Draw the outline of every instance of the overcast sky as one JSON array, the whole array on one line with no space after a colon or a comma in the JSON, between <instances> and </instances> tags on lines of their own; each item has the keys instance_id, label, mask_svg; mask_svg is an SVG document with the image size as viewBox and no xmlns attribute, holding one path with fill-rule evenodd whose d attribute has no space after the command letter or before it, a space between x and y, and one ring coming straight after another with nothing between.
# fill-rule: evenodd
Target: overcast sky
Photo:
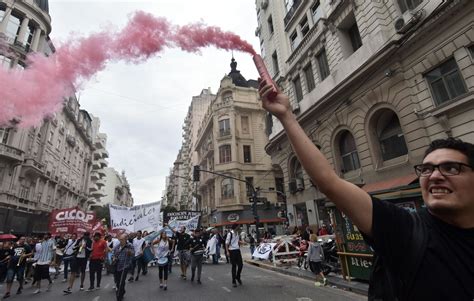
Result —
<instances>
[{"instance_id":1,"label":"overcast sky","mask_svg":"<svg viewBox=\"0 0 474 301\"><path fill-rule=\"evenodd\" d=\"M159 200L165 187L165 179L182 143L182 126L192 96L199 95L202 89L211 87L212 92L216 93L221 79L230 69L231 53L213 48L206 48L201 51L201 55L187 53L174 49L169 49L139 66L123 62L111 64L91 81L86 83L78 94L81 107L101 119L101 131L108 135L107 148L110 154L109 165L119 171L125 170L136 205ZM120 28L127 22L129 14L137 10L143 10L158 16L162 16L179 25L200 21L232 31L251 43L259 53L258 40L254 34L257 25L255 6L255 0L171 0L125 1L98 0L88 1L50 0L49 4L52 21L52 39L57 46L71 34L85 35L99 31L105 26L112 25ZM247 79L257 79L257 72L249 55L233 52L238 64L238 68Z\"/></svg>"}]
</instances>

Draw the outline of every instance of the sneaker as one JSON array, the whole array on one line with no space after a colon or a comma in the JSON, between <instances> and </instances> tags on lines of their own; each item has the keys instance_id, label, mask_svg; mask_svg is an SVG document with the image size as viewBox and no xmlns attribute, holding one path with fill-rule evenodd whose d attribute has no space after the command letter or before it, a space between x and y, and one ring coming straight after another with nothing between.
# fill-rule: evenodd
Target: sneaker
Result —
<instances>
[{"instance_id":1,"label":"sneaker","mask_svg":"<svg viewBox=\"0 0 474 301\"><path fill-rule=\"evenodd\" d=\"M62 292L66 295L68 295L72 293L72 292L71 288L68 288Z\"/></svg>"},{"instance_id":2,"label":"sneaker","mask_svg":"<svg viewBox=\"0 0 474 301\"><path fill-rule=\"evenodd\" d=\"M23 288L19 287L16 293L18 295L22 293L22 289Z\"/></svg>"},{"instance_id":3,"label":"sneaker","mask_svg":"<svg viewBox=\"0 0 474 301\"><path fill-rule=\"evenodd\" d=\"M139 276L136 276L136 277L134 281L138 281L139 280Z\"/></svg>"},{"instance_id":4,"label":"sneaker","mask_svg":"<svg viewBox=\"0 0 474 301\"><path fill-rule=\"evenodd\" d=\"M186 280L187 279L186 275L183 275L183 280Z\"/></svg>"},{"instance_id":5,"label":"sneaker","mask_svg":"<svg viewBox=\"0 0 474 301\"><path fill-rule=\"evenodd\" d=\"M234 281L232 284L233 287L237 287L237 285Z\"/></svg>"},{"instance_id":6,"label":"sneaker","mask_svg":"<svg viewBox=\"0 0 474 301\"><path fill-rule=\"evenodd\" d=\"M323 286L322 285L322 283L317 281L313 284L317 287Z\"/></svg>"},{"instance_id":7,"label":"sneaker","mask_svg":"<svg viewBox=\"0 0 474 301\"><path fill-rule=\"evenodd\" d=\"M242 285L242 282L240 278L238 280L237 278L237 282L240 284L238 285Z\"/></svg>"},{"instance_id":8,"label":"sneaker","mask_svg":"<svg viewBox=\"0 0 474 301\"><path fill-rule=\"evenodd\" d=\"M194 280L194 277L191 277L191 282L195 281Z\"/></svg>"},{"instance_id":9,"label":"sneaker","mask_svg":"<svg viewBox=\"0 0 474 301\"><path fill-rule=\"evenodd\" d=\"M159 288L160 287L161 290L163 288L163 284L160 284Z\"/></svg>"},{"instance_id":10,"label":"sneaker","mask_svg":"<svg viewBox=\"0 0 474 301\"><path fill-rule=\"evenodd\" d=\"M200 280L198 278L197 283L198 284L202 284Z\"/></svg>"},{"instance_id":11,"label":"sneaker","mask_svg":"<svg viewBox=\"0 0 474 301\"><path fill-rule=\"evenodd\" d=\"M98 286L94 289L99 290L100 290L100 286Z\"/></svg>"},{"instance_id":12,"label":"sneaker","mask_svg":"<svg viewBox=\"0 0 474 301\"><path fill-rule=\"evenodd\" d=\"M324 278L323 283L324 287L325 286L329 283L328 282L327 278Z\"/></svg>"},{"instance_id":13,"label":"sneaker","mask_svg":"<svg viewBox=\"0 0 474 301\"><path fill-rule=\"evenodd\" d=\"M84 291L84 288L81 284L80 289L80 291Z\"/></svg>"},{"instance_id":14,"label":"sneaker","mask_svg":"<svg viewBox=\"0 0 474 301\"><path fill-rule=\"evenodd\" d=\"M62 281L63 283L68 281L66 280L68 279L63 279Z\"/></svg>"},{"instance_id":15,"label":"sneaker","mask_svg":"<svg viewBox=\"0 0 474 301\"><path fill-rule=\"evenodd\" d=\"M165 285L163 289L164 290L166 291L167 290L167 286Z\"/></svg>"},{"instance_id":16,"label":"sneaker","mask_svg":"<svg viewBox=\"0 0 474 301\"><path fill-rule=\"evenodd\" d=\"M49 283L46 290L47 292L51 291L52 285L54 283Z\"/></svg>"},{"instance_id":17,"label":"sneaker","mask_svg":"<svg viewBox=\"0 0 474 301\"><path fill-rule=\"evenodd\" d=\"M2 299L6 299L10 297L10 293L5 293L3 297L2 298Z\"/></svg>"},{"instance_id":18,"label":"sneaker","mask_svg":"<svg viewBox=\"0 0 474 301\"><path fill-rule=\"evenodd\" d=\"M34 294L39 294L41 292L40 289L36 289L33 293Z\"/></svg>"},{"instance_id":19,"label":"sneaker","mask_svg":"<svg viewBox=\"0 0 474 301\"><path fill-rule=\"evenodd\" d=\"M133 282L134 280L133 276L128 279L129 282Z\"/></svg>"},{"instance_id":20,"label":"sneaker","mask_svg":"<svg viewBox=\"0 0 474 301\"><path fill-rule=\"evenodd\" d=\"M90 287L85 291L90 292L94 291L94 287Z\"/></svg>"}]
</instances>

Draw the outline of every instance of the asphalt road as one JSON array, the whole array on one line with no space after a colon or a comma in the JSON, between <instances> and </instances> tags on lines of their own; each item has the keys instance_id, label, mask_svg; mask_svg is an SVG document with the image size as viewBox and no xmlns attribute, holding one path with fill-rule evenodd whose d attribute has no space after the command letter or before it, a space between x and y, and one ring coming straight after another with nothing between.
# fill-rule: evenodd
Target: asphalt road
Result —
<instances>
[{"instance_id":1,"label":"asphalt road","mask_svg":"<svg viewBox=\"0 0 474 301\"><path fill-rule=\"evenodd\" d=\"M189 281L190 273L188 269L188 280L179 279L179 267L173 267L173 272L168 279L168 290L164 291L159 288L158 271L157 267L150 267L147 276L141 276L140 281L126 284L126 290L125 301L172 300L190 300L194 301L203 300L285 300L305 301L318 300L367 300L363 296L329 287L315 287L313 282L306 280L280 274L245 264L242 275L243 286L232 287L230 271L231 265L222 263L218 265L203 264L202 285ZM21 295L15 295L17 283L12 288L12 296L6 300L49 301L69 300L74 301L82 300L103 301L115 301L115 293L113 289L113 277L103 275L101 289L91 292L79 291L79 284L77 279L72 294L66 296L61 292L66 288L66 284L56 280L50 293L43 291L37 295L33 295L34 289L28 284ZM89 285L88 273L83 287L87 289ZM3 296L5 289L5 283L0 289ZM43 289L47 287L43 279Z\"/></svg>"}]
</instances>

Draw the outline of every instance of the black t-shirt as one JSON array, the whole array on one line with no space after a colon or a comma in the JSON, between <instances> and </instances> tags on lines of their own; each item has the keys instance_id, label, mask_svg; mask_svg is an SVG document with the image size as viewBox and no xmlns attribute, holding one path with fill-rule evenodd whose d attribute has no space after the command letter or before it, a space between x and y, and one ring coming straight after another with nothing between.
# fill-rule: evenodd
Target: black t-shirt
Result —
<instances>
[{"instance_id":1,"label":"black t-shirt","mask_svg":"<svg viewBox=\"0 0 474 301\"><path fill-rule=\"evenodd\" d=\"M67 244L67 240L63 239L59 239L56 243L56 248L59 249L63 249L65 248Z\"/></svg>"},{"instance_id":2,"label":"black t-shirt","mask_svg":"<svg viewBox=\"0 0 474 301\"><path fill-rule=\"evenodd\" d=\"M423 209L419 214L423 222L427 227L428 242L425 253L422 257L422 261L415 277L412 291L408 293L409 300L443 300L470 301L474 300L474 229L463 229L447 224L430 214L427 210ZM413 220L410 216L408 211L388 202L373 199L373 222L372 231L373 247L377 253L384 257L391 271L398 273L414 267L408 266L407 251L411 249L413 228Z\"/></svg>"},{"instance_id":3,"label":"black t-shirt","mask_svg":"<svg viewBox=\"0 0 474 301\"><path fill-rule=\"evenodd\" d=\"M25 244L21 246L16 244L15 245L12 249L12 256L10 261L9 268L11 268L16 267L19 262L20 256L22 255L31 253L31 249L29 245ZM20 266L25 266L26 264L26 258L23 258L20 263Z\"/></svg>"},{"instance_id":4,"label":"black t-shirt","mask_svg":"<svg viewBox=\"0 0 474 301\"><path fill-rule=\"evenodd\" d=\"M203 254L205 249L205 244L206 246L205 239L202 237L191 237L188 243L191 251L191 254Z\"/></svg>"},{"instance_id":5,"label":"black t-shirt","mask_svg":"<svg viewBox=\"0 0 474 301\"><path fill-rule=\"evenodd\" d=\"M175 232L176 242L176 248L179 252L179 250L183 250L186 248L186 244L190 238L190 235L186 233Z\"/></svg>"}]
</instances>

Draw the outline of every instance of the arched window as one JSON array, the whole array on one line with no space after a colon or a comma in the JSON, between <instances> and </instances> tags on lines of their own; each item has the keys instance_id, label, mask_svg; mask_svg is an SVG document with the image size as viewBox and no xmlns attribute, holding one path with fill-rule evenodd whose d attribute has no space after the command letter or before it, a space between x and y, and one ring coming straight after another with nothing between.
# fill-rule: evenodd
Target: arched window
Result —
<instances>
[{"instance_id":1,"label":"arched window","mask_svg":"<svg viewBox=\"0 0 474 301\"><path fill-rule=\"evenodd\" d=\"M339 141L339 148L341 157L342 165L342 172L347 172L353 170L360 169L360 164L356 146L355 141L352 135L349 131L344 131L341 135Z\"/></svg>"},{"instance_id":2,"label":"arched window","mask_svg":"<svg viewBox=\"0 0 474 301\"><path fill-rule=\"evenodd\" d=\"M377 121L376 126L377 137L379 142L382 159L385 161L404 155L408 153L407 147L401 127L397 116L392 110L387 110L381 114Z\"/></svg>"},{"instance_id":3,"label":"arched window","mask_svg":"<svg viewBox=\"0 0 474 301\"><path fill-rule=\"evenodd\" d=\"M221 195L223 199L229 198L233 198L234 194L233 180L228 178L226 178L222 180L221 185Z\"/></svg>"},{"instance_id":4,"label":"arched window","mask_svg":"<svg viewBox=\"0 0 474 301\"><path fill-rule=\"evenodd\" d=\"M290 192L291 190L293 194L294 192L304 190L305 186L304 185L304 174L303 169L300 163L297 159L296 157L292 159L290 166Z\"/></svg>"}]
</instances>

